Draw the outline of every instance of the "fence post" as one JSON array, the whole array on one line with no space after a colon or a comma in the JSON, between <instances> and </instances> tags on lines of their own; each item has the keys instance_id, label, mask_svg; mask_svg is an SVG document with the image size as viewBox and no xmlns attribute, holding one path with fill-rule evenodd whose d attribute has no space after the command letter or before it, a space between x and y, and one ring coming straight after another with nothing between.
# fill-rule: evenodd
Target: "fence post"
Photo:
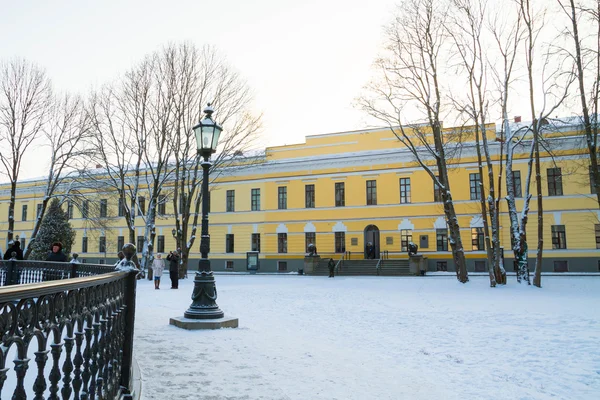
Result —
<instances>
[{"instance_id":1,"label":"fence post","mask_svg":"<svg viewBox=\"0 0 600 400\"><path fill-rule=\"evenodd\" d=\"M71 263L71 278L75 278L78 277L78 264L76 263Z\"/></svg>"},{"instance_id":2,"label":"fence post","mask_svg":"<svg viewBox=\"0 0 600 400\"><path fill-rule=\"evenodd\" d=\"M125 393L129 393L132 384L131 377L133 362L133 343L134 333L135 311L137 272L139 271L132 271L125 279L125 286L124 301L126 306L125 311L124 344L123 342L123 357L121 367L121 380L120 385L124 390ZM131 398L131 396L126 397L124 399Z\"/></svg>"},{"instance_id":3,"label":"fence post","mask_svg":"<svg viewBox=\"0 0 600 400\"><path fill-rule=\"evenodd\" d=\"M16 284L14 274L15 276L15 270L19 269L18 268L14 259L10 259L7 264L6 279L6 285L12 285Z\"/></svg>"}]
</instances>

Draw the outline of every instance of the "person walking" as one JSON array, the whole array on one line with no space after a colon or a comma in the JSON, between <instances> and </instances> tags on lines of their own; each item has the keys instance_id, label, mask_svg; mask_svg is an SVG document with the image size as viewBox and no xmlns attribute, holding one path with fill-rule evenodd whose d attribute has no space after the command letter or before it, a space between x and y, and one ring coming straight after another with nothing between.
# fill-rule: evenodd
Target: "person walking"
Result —
<instances>
[{"instance_id":1,"label":"person walking","mask_svg":"<svg viewBox=\"0 0 600 400\"><path fill-rule=\"evenodd\" d=\"M328 263L329 275L330 279L331 278L335 277L334 276L335 262L331 257Z\"/></svg>"},{"instance_id":2,"label":"person walking","mask_svg":"<svg viewBox=\"0 0 600 400\"><path fill-rule=\"evenodd\" d=\"M171 282L171 289L178 289L178 282L179 278L178 274L179 258L177 251L171 251L167 257L167 259L169 262L169 274Z\"/></svg>"},{"instance_id":3,"label":"person walking","mask_svg":"<svg viewBox=\"0 0 600 400\"><path fill-rule=\"evenodd\" d=\"M160 289L160 282L162 274L164 270L165 266L164 260L162 258L162 254L158 253L153 261L152 265L152 269L154 278L155 289Z\"/></svg>"},{"instance_id":4,"label":"person walking","mask_svg":"<svg viewBox=\"0 0 600 400\"><path fill-rule=\"evenodd\" d=\"M21 248L20 247L20 241L13 241L11 247L8 248L5 253L3 259L5 260L9 260L13 258L13 253L15 253L14 258L17 260L23 260L23 252Z\"/></svg>"}]
</instances>

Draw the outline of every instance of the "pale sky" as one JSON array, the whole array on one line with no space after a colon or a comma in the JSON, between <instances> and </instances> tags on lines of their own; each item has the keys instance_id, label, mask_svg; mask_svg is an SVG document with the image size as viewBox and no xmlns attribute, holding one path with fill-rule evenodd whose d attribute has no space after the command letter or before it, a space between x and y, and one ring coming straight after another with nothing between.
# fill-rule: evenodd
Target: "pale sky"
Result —
<instances>
[{"instance_id":1,"label":"pale sky","mask_svg":"<svg viewBox=\"0 0 600 400\"><path fill-rule=\"evenodd\" d=\"M45 67L56 89L86 93L90 88L112 80L146 55L170 42L191 41L200 47L204 44L214 45L241 74L255 93L255 110L264 113L264 145L278 145L304 142L305 135L360 129L367 126L365 115L351 104L374 73L371 66L383 43L383 26L391 20L397 3L393 0L315 0L289 1L282 0L160 1L156 0L104 1L28 1L0 0L0 35L2 39L0 58L23 57ZM25 166L22 177L44 175Z\"/></svg>"}]
</instances>

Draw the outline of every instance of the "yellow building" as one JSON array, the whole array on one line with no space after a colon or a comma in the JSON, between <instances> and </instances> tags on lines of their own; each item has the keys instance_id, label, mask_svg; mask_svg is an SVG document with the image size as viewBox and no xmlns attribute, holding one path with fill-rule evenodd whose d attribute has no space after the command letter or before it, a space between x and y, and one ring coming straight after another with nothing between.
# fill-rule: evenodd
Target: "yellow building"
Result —
<instances>
[{"instance_id":1,"label":"yellow building","mask_svg":"<svg viewBox=\"0 0 600 400\"><path fill-rule=\"evenodd\" d=\"M427 258L429 270L454 270L442 206L437 199L432 180L397 139L385 128L308 136L305 143L267 148L265 158L255 165L223 174L211 187L211 205L210 222L211 248L210 256L213 270L246 271L246 252L259 251L260 271L294 271L302 267L308 244L314 243L322 257L348 257L355 259L364 257L366 244L372 241L377 257L407 258L406 243L413 241ZM544 271L598 271L600 267L600 228L598 204L589 184L589 163L583 139L577 127L565 125L549 135L542 161L544 204ZM451 160L450 182L470 271L487 271L480 214L478 165L474 143L468 139L461 146L456 159ZM90 201L104 201L108 219L114 215L106 229L94 229L76 209L71 221L78 233L73 250L88 262L113 262L118 248L127 236L126 222L111 211L117 209L115 196L94 194ZM15 232L25 242L31 231L36 208L42 198L43 180L19 183L15 215ZM165 217L158 218L156 251L167 252L176 246L171 231L174 226L171 205L167 204ZM517 174L517 208L521 211L526 180L528 147L526 143L515 157L513 168ZM501 238L507 270L512 270L507 204L503 199L501 203ZM537 243L537 210L534 196L527 228L532 269ZM7 224L9 185L0 185L0 233L6 236ZM497 161L501 144L495 140L495 127L490 124L488 134L493 158ZM194 270L199 254L199 239L190 255L190 269ZM143 223L138 216L138 235L143 236ZM446 129L449 136L457 129Z\"/></svg>"}]
</instances>

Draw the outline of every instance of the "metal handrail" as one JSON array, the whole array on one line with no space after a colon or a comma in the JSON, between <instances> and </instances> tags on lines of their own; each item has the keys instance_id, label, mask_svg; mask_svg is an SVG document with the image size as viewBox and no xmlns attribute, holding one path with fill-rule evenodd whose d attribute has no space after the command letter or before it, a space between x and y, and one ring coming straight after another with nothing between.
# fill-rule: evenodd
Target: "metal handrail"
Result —
<instances>
[{"instance_id":1,"label":"metal handrail","mask_svg":"<svg viewBox=\"0 0 600 400\"><path fill-rule=\"evenodd\" d=\"M380 273L380 267L382 259L380 259L382 258L378 259L378 261L376 265L376 270L378 276Z\"/></svg>"}]
</instances>

